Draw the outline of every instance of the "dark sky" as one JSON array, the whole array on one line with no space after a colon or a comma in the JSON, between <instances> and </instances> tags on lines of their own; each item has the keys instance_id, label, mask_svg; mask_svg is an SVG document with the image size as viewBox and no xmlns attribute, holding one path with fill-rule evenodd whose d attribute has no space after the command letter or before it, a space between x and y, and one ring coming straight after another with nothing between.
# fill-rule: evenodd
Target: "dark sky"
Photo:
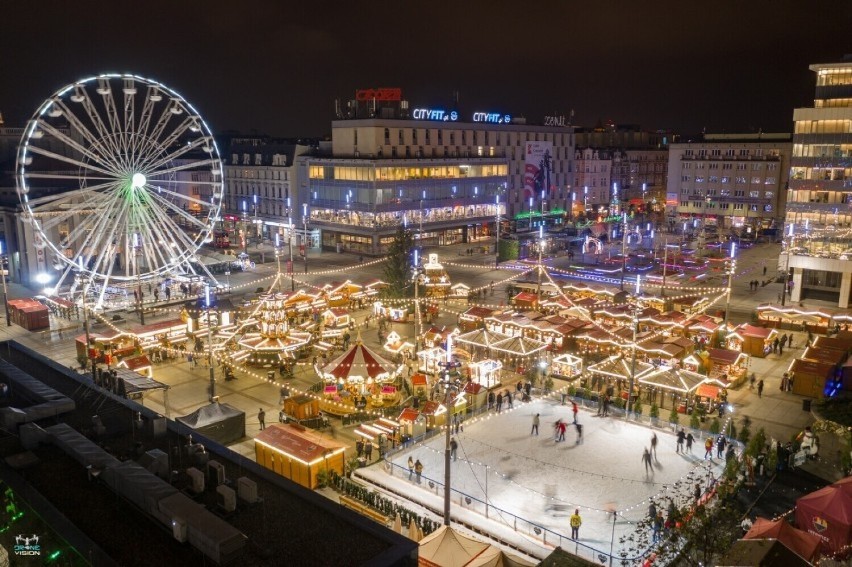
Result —
<instances>
[{"instance_id":1,"label":"dark sky","mask_svg":"<svg viewBox=\"0 0 852 567\"><path fill-rule=\"evenodd\" d=\"M0 22L0 108L9 126L21 126L49 94L74 80L102 72L131 72L160 80L193 102L215 131L234 129L291 137L329 134L335 98L351 98L357 88L400 87L412 106L448 106L453 91L459 91L462 112L501 111L539 121L544 114L575 112L575 125L592 126L600 119L684 132L790 131L793 107L812 105L814 78L808 64L837 61L852 50L852 3L848 0L637 1L633 0L539 1L463 0L426 2L372 0L361 2L258 0L31 1L15 0L4 5Z\"/></svg>"}]
</instances>

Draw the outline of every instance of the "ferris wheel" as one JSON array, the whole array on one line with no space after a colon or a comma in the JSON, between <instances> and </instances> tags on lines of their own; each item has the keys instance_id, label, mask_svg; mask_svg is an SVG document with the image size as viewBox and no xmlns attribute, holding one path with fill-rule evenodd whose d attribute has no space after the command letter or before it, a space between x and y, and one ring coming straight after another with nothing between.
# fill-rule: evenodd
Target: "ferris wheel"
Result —
<instances>
[{"instance_id":1,"label":"ferris wheel","mask_svg":"<svg viewBox=\"0 0 852 567\"><path fill-rule=\"evenodd\" d=\"M198 112L176 92L156 81L129 74L106 74L81 80L60 89L43 102L25 128L18 151L16 167L17 191L22 207L22 220L31 227L37 259L37 278L58 290L63 284L70 284L72 294L79 282L94 283L99 289L201 270L196 255L203 243L209 241L223 200L222 163L212 133Z\"/></svg>"}]
</instances>

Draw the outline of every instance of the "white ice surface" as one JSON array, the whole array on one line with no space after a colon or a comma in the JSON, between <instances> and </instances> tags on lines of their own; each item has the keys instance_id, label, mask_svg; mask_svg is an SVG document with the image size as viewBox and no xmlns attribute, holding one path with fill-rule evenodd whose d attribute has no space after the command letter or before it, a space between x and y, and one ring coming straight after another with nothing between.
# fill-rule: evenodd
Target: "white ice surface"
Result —
<instances>
[{"instance_id":1,"label":"white ice surface","mask_svg":"<svg viewBox=\"0 0 852 567\"><path fill-rule=\"evenodd\" d=\"M588 411L580 410L579 421L583 426L583 443L577 445L570 405L562 406L548 401L537 400L526 404L515 403L514 410L464 422L464 431L454 436L459 443L458 461L451 464L451 484L454 490L452 498L452 516L482 532L491 534L535 557L545 557L556 545L591 559L599 552L608 554L613 540L615 554L619 552L619 537L636 529L635 522L647 516L649 497L678 494L678 505L688 504L689 487L700 481L705 486L709 466L717 479L722 471L722 462L717 459L711 464L704 460L703 439L696 439L691 455L676 454L676 437L671 432L626 422L622 418L598 417ZM443 470L445 437L440 435L396 453L388 458L397 466L377 465L358 470L358 474L387 489L439 512L443 510ZM652 474L646 475L642 459L643 447L649 447L653 431L658 435L658 457ZM409 454L424 464L422 484L408 480L407 461ZM579 507L583 523L579 533L579 546L570 541L569 516ZM565 442L555 442L553 424L559 418L569 423ZM541 414L540 435L530 436L532 420L536 412ZM485 517L486 464L489 514ZM613 538L612 510L618 511ZM473 497L471 504L464 503L464 495ZM546 529L536 535L535 527Z\"/></svg>"}]
</instances>

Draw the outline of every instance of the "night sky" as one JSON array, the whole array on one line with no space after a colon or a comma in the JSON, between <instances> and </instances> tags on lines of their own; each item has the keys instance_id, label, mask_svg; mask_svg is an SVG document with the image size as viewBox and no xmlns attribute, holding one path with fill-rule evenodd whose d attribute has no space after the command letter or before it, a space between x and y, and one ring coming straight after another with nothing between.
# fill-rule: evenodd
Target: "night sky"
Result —
<instances>
[{"instance_id":1,"label":"night sky","mask_svg":"<svg viewBox=\"0 0 852 567\"><path fill-rule=\"evenodd\" d=\"M229 129L288 137L329 135L335 98L352 99L357 88L400 87L412 106L448 107L456 90L463 116L474 111L500 111L538 122L544 114L575 112L574 124L588 127L607 120L681 132L782 132L792 130L792 108L812 105L814 80L808 64L839 61L844 53L852 53L852 3L848 0L651 1L401 1L333 2L144 0L135 2L77 0L44 2L13 0L3 5L0 29L0 109L8 126L22 126L42 101L59 88L78 79L104 72L131 72L162 81L192 102L218 133Z\"/></svg>"}]
</instances>

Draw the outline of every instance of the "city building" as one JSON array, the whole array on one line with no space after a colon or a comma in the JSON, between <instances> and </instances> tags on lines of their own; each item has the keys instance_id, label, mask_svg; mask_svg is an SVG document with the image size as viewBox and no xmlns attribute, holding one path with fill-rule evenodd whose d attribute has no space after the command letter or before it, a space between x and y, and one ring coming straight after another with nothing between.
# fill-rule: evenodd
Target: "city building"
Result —
<instances>
[{"instance_id":1,"label":"city building","mask_svg":"<svg viewBox=\"0 0 852 567\"><path fill-rule=\"evenodd\" d=\"M619 210L646 213L663 213L667 191L668 172L668 145L674 139L670 133L645 131L636 125L616 125L609 122L590 128L576 128L575 139L577 147L590 147L604 151L611 160L609 188L609 203L616 197Z\"/></svg>"},{"instance_id":2,"label":"city building","mask_svg":"<svg viewBox=\"0 0 852 567\"><path fill-rule=\"evenodd\" d=\"M809 67L816 75L814 106L794 109L794 128L789 187L786 210L785 245L778 264L789 275L789 297L794 303L810 298L836 301L839 307L848 308L852 291L852 239L849 230L852 225L852 118L852 55L847 55L841 62L814 64Z\"/></svg>"},{"instance_id":3,"label":"city building","mask_svg":"<svg viewBox=\"0 0 852 567\"><path fill-rule=\"evenodd\" d=\"M612 160L611 153L607 150L601 150L590 147L584 147L575 149L575 178L573 192L575 196L573 210L574 215L607 215L612 196L611 174Z\"/></svg>"},{"instance_id":4,"label":"city building","mask_svg":"<svg viewBox=\"0 0 852 567\"><path fill-rule=\"evenodd\" d=\"M574 152L573 130L563 117L544 117L540 126L505 113L479 111L466 113L454 108L411 108L398 89L370 89L356 92L356 99L338 107L337 120L332 122L331 152L318 152L300 157L300 199L308 205L310 224L321 232L321 245L326 249L344 249L366 254L382 254L398 226L408 224L422 237L422 244L483 243L495 237L498 216L505 222L505 229L520 232L563 224L570 207Z\"/></svg>"},{"instance_id":5,"label":"city building","mask_svg":"<svg viewBox=\"0 0 852 567\"><path fill-rule=\"evenodd\" d=\"M757 133L753 134L707 134L694 141L670 144L666 208L669 226L683 224L688 232L692 228L716 227L728 231L735 231L741 236L758 234L762 231L775 229L783 217L790 160L792 149L790 134Z\"/></svg>"}]
</instances>

